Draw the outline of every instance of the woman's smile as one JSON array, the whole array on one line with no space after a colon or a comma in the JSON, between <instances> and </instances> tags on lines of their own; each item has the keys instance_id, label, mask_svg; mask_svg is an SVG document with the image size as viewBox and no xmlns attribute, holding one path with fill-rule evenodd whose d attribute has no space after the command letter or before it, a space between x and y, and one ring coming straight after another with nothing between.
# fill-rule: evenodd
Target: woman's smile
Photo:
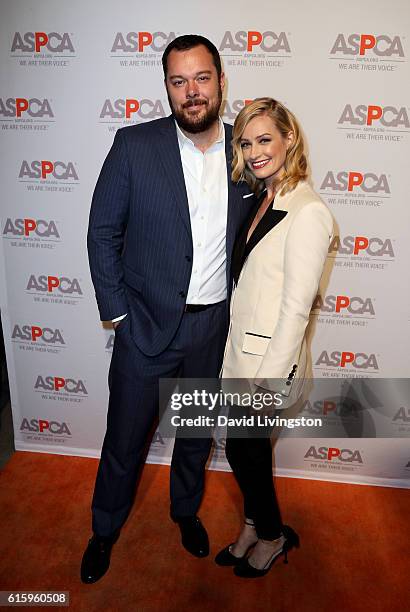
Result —
<instances>
[{"instance_id":1,"label":"woman's smile","mask_svg":"<svg viewBox=\"0 0 410 612\"><path fill-rule=\"evenodd\" d=\"M269 159L263 159L265 160L260 160L252 162L251 163L253 169L260 169L266 166L271 160Z\"/></svg>"}]
</instances>

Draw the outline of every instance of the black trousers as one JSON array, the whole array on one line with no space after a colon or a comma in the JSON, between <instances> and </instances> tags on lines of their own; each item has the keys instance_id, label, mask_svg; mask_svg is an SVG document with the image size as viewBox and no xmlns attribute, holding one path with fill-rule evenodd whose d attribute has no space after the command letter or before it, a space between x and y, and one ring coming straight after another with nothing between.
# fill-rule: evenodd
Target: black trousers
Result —
<instances>
[{"instance_id":1,"label":"black trousers","mask_svg":"<svg viewBox=\"0 0 410 612\"><path fill-rule=\"evenodd\" d=\"M117 328L109 375L110 394L106 430L96 481L92 505L93 531L100 536L110 536L120 529L127 517L132 506L139 474L145 459L145 452L158 417L159 401L158 382L160 378L180 377L195 378L217 378L220 369L227 330L227 314L226 303L224 302L200 312L184 314L175 337L168 348L158 356L148 357L137 348L130 334L130 321L128 315ZM204 488L205 467L212 443L211 438L186 438L176 437L171 466L171 515L174 519L195 515L200 505Z\"/></svg>"},{"instance_id":2,"label":"black trousers","mask_svg":"<svg viewBox=\"0 0 410 612\"><path fill-rule=\"evenodd\" d=\"M267 540L273 540L279 538L282 532L282 521L273 481L272 448L270 434L270 430L260 431L253 427L232 428L228 426L226 444L226 454L228 461L238 483L244 498L244 516L253 520L258 537ZM250 416L249 409L233 406L230 410L229 417Z\"/></svg>"}]
</instances>

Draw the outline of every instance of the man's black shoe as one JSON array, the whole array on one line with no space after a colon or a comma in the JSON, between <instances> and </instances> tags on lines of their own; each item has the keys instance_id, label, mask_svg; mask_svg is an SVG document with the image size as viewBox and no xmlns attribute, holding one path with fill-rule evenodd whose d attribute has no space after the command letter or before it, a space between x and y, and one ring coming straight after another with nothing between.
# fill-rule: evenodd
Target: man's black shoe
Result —
<instances>
[{"instance_id":1,"label":"man's black shoe","mask_svg":"<svg viewBox=\"0 0 410 612\"><path fill-rule=\"evenodd\" d=\"M196 557L206 557L209 553L209 541L207 533L199 518L196 515L191 517L186 517L175 519L180 528L182 539L182 543L186 550Z\"/></svg>"},{"instance_id":2,"label":"man's black shoe","mask_svg":"<svg viewBox=\"0 0 410 612\"><path fill-rule=\"evenodd\" d=\"M113 545L118 538L119 534L111 537L101 537L95 534L94 534L90 540L82 558L81 569L81 579L83 583L91 584L96 582L105 574L109 567L111 551Z\"/></svg>"}]
</instances>

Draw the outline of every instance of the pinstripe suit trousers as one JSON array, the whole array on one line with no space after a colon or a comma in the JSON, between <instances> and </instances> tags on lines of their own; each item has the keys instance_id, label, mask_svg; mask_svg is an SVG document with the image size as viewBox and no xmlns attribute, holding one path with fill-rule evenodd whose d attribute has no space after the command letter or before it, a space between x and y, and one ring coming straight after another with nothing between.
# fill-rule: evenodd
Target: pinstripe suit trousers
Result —
<instances>
[{"instance_id":1,"label":"pinstripe suit trousers","mask_svg":"<svg viewBox=\"0 0 410 612\"><path fill-rule=\"evenodd\" d=\"M97 475L92 505L93 519L93 531L100 536L110 536L120 529L127 517L132 506L139 474L144 462L149 442L158 419L158 379L178 376L190 378L216 378L220 370L227 330L227 308L224 302L200 312L184 314L176 334L168 348L159 355L152 357L144 355L137 347L130 334L130 317L126 317L117 328L109 376L110 395L107 419L107 428ZM211 439L185 438L176 437L171 466L171 515L173 519L196 514L202 498L204 487L205 466L211 447Z\"/></svg>"}]
</instances>

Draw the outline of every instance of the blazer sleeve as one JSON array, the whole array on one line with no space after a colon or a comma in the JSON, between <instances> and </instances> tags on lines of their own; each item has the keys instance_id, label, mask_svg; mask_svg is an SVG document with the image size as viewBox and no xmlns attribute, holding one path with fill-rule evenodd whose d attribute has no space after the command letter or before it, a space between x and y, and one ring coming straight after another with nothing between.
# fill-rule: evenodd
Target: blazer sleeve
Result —
<instances>
[{"instance_id":1,"label":"blazer sleeve","mask_svg":"<svg viewBox=\"0 0 410 612\"><path fill-rule=\"evenodd\" d=\"M103 165L93 195L90 213L87 242L90 269L101 320L111 320L128 312L128 307L123 282L123 271L121 261L121 256L129 211L130 187L130 181L126 147L122 130L117 130L113 144Z\"/></svg>"},{"instance_id":2,"label":"blazer sleeve","mask_svg":"<svg viewBox=\"0 0 410 612\"><path fill-rule=\"evenodd\" d=\"M286 238L284 256L284 276L282 296L278 321L261 364L255 378L255 384L265 388L270 388L269 379L275 379L280 379L279 386L275 390L286 396L290 394L292 378L296 372L299 356L313 301L316 295L327 254L333 228L333 219L325 205L320 201L314 201L304 206L297 214L289 230Z\"/></svg>"}]
</instances>

